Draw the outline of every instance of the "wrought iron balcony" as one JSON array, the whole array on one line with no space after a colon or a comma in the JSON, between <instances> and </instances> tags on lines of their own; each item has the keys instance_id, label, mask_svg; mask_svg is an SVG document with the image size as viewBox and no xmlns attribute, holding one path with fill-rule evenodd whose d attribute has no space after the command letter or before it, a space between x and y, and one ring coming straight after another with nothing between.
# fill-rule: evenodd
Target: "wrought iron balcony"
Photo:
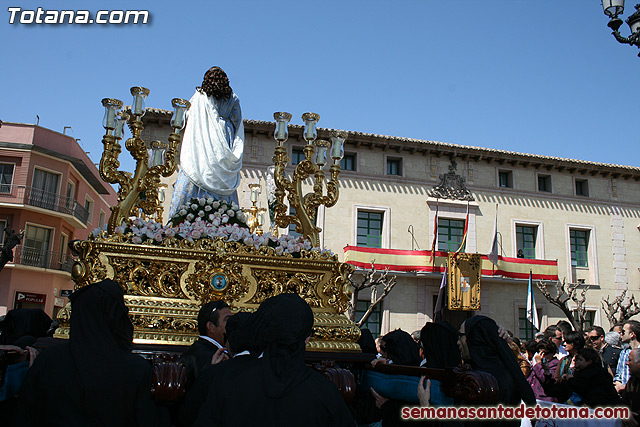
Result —
<instances>
[{"instance_id":1,"label":"wrought iron balcony","mask_svg":"<svg viewBox=\"0 0 640 427\"><path fill-rule=\"evenodd\" d=\"M14 248L14 258L13 263L28 266L50 269L65 271L70 272L75 260L69 255L57 252L49 251L43 251L38 249L27 247L20 245Z\"/></svg>"},{"instance_id":2,"label":"wrought iron balcony","mask_svg":"<svg viewBox=\"0 0 640 427\"><path fill-rule=\"evenodd\" d=\"M18 203L46 209L66 214L72 215L84 224L87 224L89 212L73 198L68 197L36 188L19 185L14 185L2 184L0 187L0 203Z\"/></svg>"}]
</instances>

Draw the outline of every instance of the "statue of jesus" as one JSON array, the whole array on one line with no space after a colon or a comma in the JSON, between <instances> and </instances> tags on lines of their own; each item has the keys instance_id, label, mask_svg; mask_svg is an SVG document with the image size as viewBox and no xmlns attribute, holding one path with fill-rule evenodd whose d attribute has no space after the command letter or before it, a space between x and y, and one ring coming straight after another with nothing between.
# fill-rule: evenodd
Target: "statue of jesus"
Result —
<instances>
[{"instance_id":1,"label":"statue of jesus","mask_svg":"<svg viewBox=\"0 0 640 427\"><path fill-rule=\"evenodd\" d=\"M201 86L196 88L196 92L190 100L191 106L186 115L187 119L180 156L180 169L174 188L169 214L169 218L173 217L180 206L189 202L191 198L212 198L238 203L236 190L240 183L240 172L244 147L244 129L239 99L230 87L227 75L220 67L212 67L206 72Z\"/></svg>"}]
</instances>

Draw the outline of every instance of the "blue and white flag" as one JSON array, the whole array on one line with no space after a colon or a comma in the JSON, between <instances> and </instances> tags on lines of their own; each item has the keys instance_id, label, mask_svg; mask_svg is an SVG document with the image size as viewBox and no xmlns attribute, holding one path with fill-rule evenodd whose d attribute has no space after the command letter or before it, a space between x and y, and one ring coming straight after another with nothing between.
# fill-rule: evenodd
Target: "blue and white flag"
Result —
<instances>
[{"instance_id":1,"label":"blue and white flag","mask_svg":"<svg viewBox=\"0 0 640 427\"><path fill-rule=\"evenodd\" d=\"M528 286L527 308L526 309L527 318L533 325L538 331L540 330L539 323L533 290L532 276L532 272L530 271Z\"/></svg>"}]
</instances>

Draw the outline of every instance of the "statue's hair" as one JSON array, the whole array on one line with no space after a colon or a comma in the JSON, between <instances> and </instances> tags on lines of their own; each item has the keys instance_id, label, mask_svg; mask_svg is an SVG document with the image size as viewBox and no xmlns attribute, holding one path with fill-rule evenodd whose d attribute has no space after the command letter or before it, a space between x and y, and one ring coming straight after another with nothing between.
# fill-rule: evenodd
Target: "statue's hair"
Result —
<instances>
[{"instance_id":1,"label":"statue's hair","mask_svg":"<svg viewBox=\"0 0 640 427\"><path fill-rule=\"evenodd\" d=\"M214 66L209 69L205 74L203 79L202 86L196 88L208 95L206 96L212 96L217 99L227 99L231 96L233 92L229 84L228 78L225 72L220 67Z\"/></svg>"}]
</instances>

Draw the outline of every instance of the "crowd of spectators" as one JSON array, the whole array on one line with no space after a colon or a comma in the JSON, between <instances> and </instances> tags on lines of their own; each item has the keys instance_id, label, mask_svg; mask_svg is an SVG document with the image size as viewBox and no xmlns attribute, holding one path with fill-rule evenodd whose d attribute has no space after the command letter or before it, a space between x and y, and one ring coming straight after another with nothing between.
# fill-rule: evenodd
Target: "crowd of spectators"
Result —
<instances>
[{"instance_id":1,"label":"crowd of spectators","mask_svg":"<svg viewBox=\"0 0 640 427\"><path fill-rule=\"evenodd\" d=\"M234 313L224 301L213 301L203 305L198 315L199 338L179 357L185 373L186 394L172 404L154 401L152 393L153 363L132 352L133 328L120 286L109 279L80 289L72 294L71 339L51 346L51 334L57 325L42 310L12 309L0 322L0 408L2 419L20 426L60 425L69 426L203 426L258 425L353 426L386 427L406 424L400 415L403 406L453 406L469 404L458 396L448 395L442 378L375 374L386 365L426 368L431 373L471 368L491 375L498 384L496 402L511 407L543 401L589 407L626 405L632 410L632 418L624 423L636 425L640 408L640 322L630 320L615 326L607 333L597 325L584 332L575 331L568 322L562 321L535 335L535 339L522 342L487 316L470 316L458 329L446 322L431 322L411 334L398 329L375 339L365 328L359 341L364 353L375 355L369 366L350 366L358 384L354 398L347 403L335 385L305 362L305 346L312 334L313 314L308 304L296 294L284 294L265 300L255 313ZM516 420L499 420L494 425L518 425ZM412 425L438 425L441 420L432 420ZM446 421L449 427L457 423Z\"/></svg>"}]
</instances>

